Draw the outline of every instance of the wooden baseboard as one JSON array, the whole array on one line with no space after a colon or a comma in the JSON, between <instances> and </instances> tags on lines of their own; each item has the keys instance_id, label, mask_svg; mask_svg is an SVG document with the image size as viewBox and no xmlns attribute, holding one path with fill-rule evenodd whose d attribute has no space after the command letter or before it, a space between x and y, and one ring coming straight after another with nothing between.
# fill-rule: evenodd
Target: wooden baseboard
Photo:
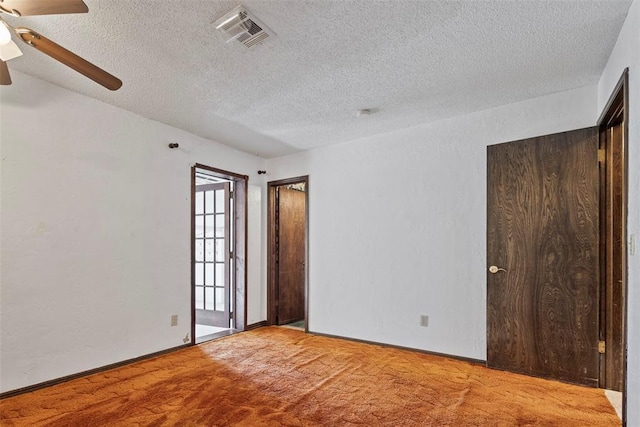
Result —
<instances>
[{"instance_id":1,"label":"wooden baseboard","mask_svg":"<svg viewBox=\"0 0 640 427\"><path fill-rule=\"evenodd\" d=\"M185 344L134 358L96 368L47 381L6 392L0 393L0 400L14 396L35 391L44 388L83 377L99 373L116 368L120 367L140 361L167 354L192 346L194 344Z\"/></svg>"},{"instance_id":2,"label":"wooden baseboard","mask_svg":"<svg viewBox=\"0 0 640 427\"><path fill-rule=\"evenodd\" d=\"M411 351L441 357L458 360L478 365L486 366L486 361L484 360L442 353L402 346L395 345L372 341L353 338L310 331L308 333L320 336L347 340L350 341L379 346Z\"/></svg>"},{"instance_id":3,"label":"wooden baseboard","mask_svg":"<svg viewBox=\"0 0 640 427\"><path fill-rule=\"evenodd\" d=\"M261 327L268 326L268 322L265 320L263 321L262 321L248 325L245 327L245 331L250 331L248 330L256 329Z\"/></svg>"},{"instance_id":4,"label":"wooden baseboard","mask_svg":"<svg viewBox=\"0 0 640 427\"><path fill-rule=\"evenodd\" d=\"M85 371L32 385L21 388L0 393L0 400L14 396L30 392L79 378L113 369L147 359L163 355L192 346L193 344L190 343L157 352L122 361ZM418 349L353 338L310 331L308 333L327 337L340 339L374 345L418 352L431 355L464 361L475 364L486 366L486 361L482 360ZM266 320L245 326L246 331L255 329L269 325Z\"/></svg>"}]
</instances>

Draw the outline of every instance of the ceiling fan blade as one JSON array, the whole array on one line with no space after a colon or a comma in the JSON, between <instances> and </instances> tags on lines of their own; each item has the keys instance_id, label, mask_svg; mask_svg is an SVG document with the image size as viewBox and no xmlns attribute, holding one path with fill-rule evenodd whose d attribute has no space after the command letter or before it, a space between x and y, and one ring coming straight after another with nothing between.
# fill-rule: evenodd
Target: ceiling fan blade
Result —
<instances>
[{"instance_id":1,"label":"ceiling fan blade","mask_svg":"<svg viewBox=\"0 0 640 427\"><path fill-rule=\"evenodd\" d=\"M117 90L123 85L121 80L82 58L52 41L30 29L21 27L15 29L16 34L25 42L40 51L66 65L110 90Z\"/></svg>"},{"instance_id":2,"label":"ceiling fan blade","mask_svg":"<svg viewBox=\"0 0 640 427\"><path fill-rule=\"evenodd\" d=\"M4 0L0 2L0 8L7 13L17 16L44 15L53 14L87 13L89 9L82 0Z\"/></svg>"},{"instance_id":3,"label":"ceiling fan blade","mask_svg":"<svg viewBox=\"0 0 640 427\"><path fill-rule=\"evenodd\" d=\"M4 61L8 61L22 55L22 53L18 46L12 40L10 42L4 45L0 45L0 60Z\"/></svg>"},{"instance_id":4,"label":"ceiling fan blade","mask_svg":"<svg viewBox=\"0 0 640 427\"><path fill-rule=\"evenodd\" d=\"M12 83L8 67L5 61L0 60L0 85L11 85Z\"/></svg>"}]
</instances>

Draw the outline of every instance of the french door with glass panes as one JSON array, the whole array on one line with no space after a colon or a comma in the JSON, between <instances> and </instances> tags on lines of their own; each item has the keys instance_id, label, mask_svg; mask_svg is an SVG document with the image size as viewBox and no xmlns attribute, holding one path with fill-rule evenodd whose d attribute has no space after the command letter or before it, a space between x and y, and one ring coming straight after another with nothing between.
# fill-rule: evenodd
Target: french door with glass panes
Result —
<instances>
[{"instance_id":1,"label":"french door with glass panes","mask_svg":"<svg viewBox=\"0 0 640 427\"><path fill-rule=\"evenodd\" d=\"M196 323L206 325L228 328L230 324L230 217L230 183L224 182L196 186L195 205L195 293Z\"/></svg>"}]
</instances>

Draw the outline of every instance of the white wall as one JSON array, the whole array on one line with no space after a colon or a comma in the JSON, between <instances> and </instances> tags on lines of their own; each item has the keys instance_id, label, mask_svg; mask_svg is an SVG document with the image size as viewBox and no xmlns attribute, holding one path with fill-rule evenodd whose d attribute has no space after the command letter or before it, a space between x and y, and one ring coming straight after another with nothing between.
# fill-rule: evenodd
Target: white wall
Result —
<instances>
[{"instance_id":1,"label":"white wall","mask_svg":"<svg viewBox=\"0 0 640 427\"><path fill-rule=\"evenodd\" d=\"M266 320L266 267L263 262L263 243L262 212L263 208L262 187L257 185L248 185L248 216L247 233L248 243L247 254L249 262L248 266L247 293L248 297L247 306L247 325L251 325Z\"/></svg>"},{"instance_id":2,"label":"white wall","mask_svg":"<svg viewBox=\"0 0 640 427\"><path fill-rule=\"evenodd\" d=\"M636 243L636 253L628 257L628 324L627 413L628 426L640 426L640 309L640 230L640 1L635 0L630 9L626 20L615 47L600 80L598 87L598 112L603 110L624 69L629 66L629 150L628 193L629 197L628 214L628 235L635 235Z\"/></svg>"},{"instance_id":3,"label":"white wall","mask_svg":"<svg viewBox=\"0 0 640 427\"><path fill-rule=\"evenodd\" d=\"M310 303L309 326L312 331L380 342L485 360L486 250L486 145L596 125L597 92L593 86L463 116L426 125L268 161L269 180L310 174L310 246ZM420 314L429 315L429 327L419 325Z\"/></svg>"},{"instance_id":4,"label":"white wall","mask_svg":"<svg viewBox=\"0 0 640 427\"><path fill-rule=\"evenodd\" d=\"M190 329L190 166L196 162L250 176L249 183L261 185L265 180L255 172L265 167L263 160L13 71L14 85L0 91L1 134L1 291L0 380L2 392L180 345ZM171 314L179 314L179 326L170 328ZM249 260L250 272L256 262L260 268L261 256ZM180 149L169 150L168 142L179 142ZM261 311L248 317L261 317Z\"/></svg>"}]
</instances>

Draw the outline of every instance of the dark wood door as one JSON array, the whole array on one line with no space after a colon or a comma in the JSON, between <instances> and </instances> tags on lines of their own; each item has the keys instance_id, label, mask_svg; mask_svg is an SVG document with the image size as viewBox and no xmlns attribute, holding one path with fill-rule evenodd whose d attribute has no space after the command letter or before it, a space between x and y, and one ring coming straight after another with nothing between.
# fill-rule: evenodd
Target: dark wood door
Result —
<instances>
[{"instance_id":1,"label":"dark wood door","mask_svg":"<svg viewBox=\"0 0 640 427\"><path fill-rule=\"evenodd\" d=\"M230 186L228 182L196 186L195 199L195 234L194 285L196 316L196 323L218 327L229 328L230 322Z\"/></svg>"},{"instance_id":2,"label":"dark wood door","mask_svg":"<svg viewBox=\"0 0 640 427\"><path fill-rule=\"evenodd\" d=\"M598 144L596 127L491 146L488 147L487 242L487 363L490 367L593 386L598 386L598 294L599 290L598 223Z\"/></svg>"},{"instance_id":3,"label":"dark wood door","mask_svg":"<svg viewBox=\"0 0 640 427\"><path fill-rule=\"evenodd\" d=\"M277 207L277 268L278 266L276 293L277 303L277 324L281 325L305 319L305 231L306 205L304 192L280 186L276 191Z\"/></svg>"}]
</instances>

